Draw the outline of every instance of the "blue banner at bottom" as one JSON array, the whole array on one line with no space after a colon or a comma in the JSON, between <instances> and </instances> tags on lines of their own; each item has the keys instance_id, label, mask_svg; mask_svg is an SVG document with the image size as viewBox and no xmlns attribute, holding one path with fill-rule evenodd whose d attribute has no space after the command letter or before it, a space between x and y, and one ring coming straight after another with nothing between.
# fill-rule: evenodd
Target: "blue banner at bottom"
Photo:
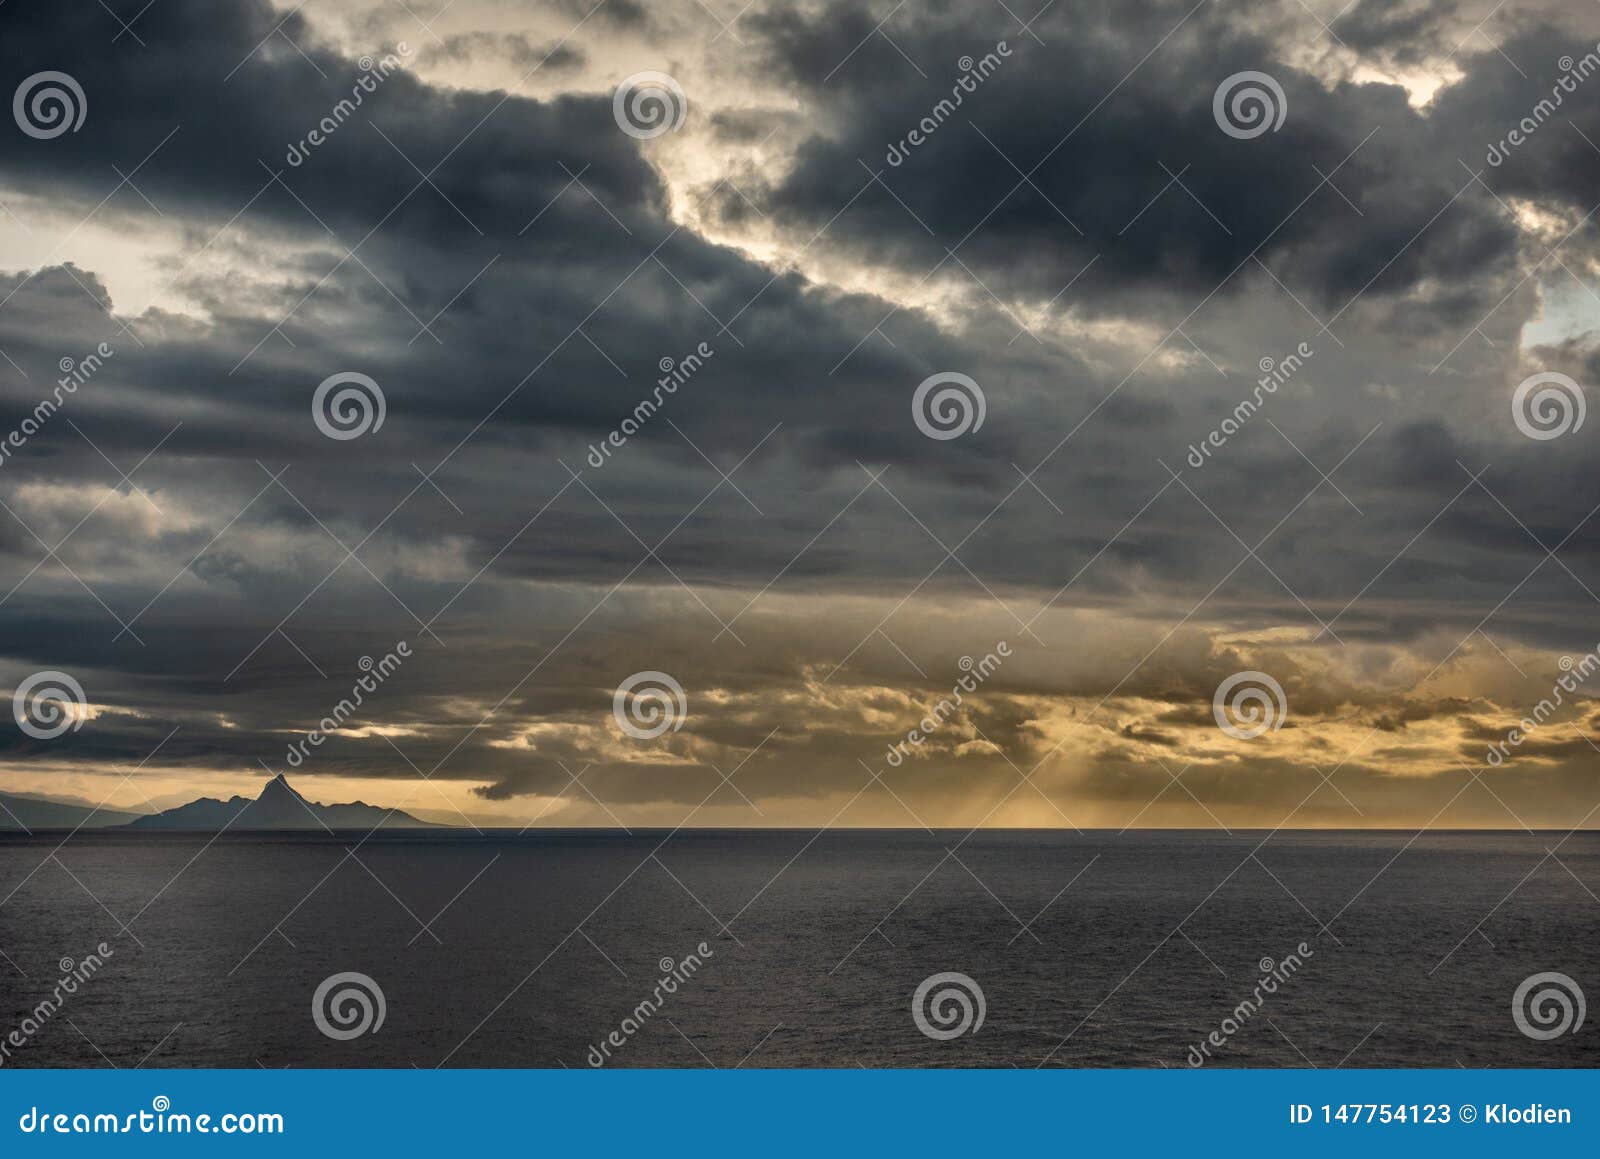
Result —
<instances>
[{"instance_id":1,"label":"blue banner at bottom","mask_svg":"<svg viewBox=\"0 0 1600 1159\"><path fill-rule=\"evenodd\" d=\"M1595 1155L1600 1144L1600 1072L1567 1070L1165 1071L195 1071L30 1071L0 1070L0 1152L17 1156L90 1146L102 1153L200 1149L309 1154L448 1151L470 1144L515 1146L520 1153L657 1154L667 1147L700 1156L906 1154L985 1155L998 1145L1046 1148L1045 1154L1097 1145L1249 1154L1408 1154L1443 1147L1458 1155L1503 1154L1507 1145Z\"/></svg>"}]
</instances>

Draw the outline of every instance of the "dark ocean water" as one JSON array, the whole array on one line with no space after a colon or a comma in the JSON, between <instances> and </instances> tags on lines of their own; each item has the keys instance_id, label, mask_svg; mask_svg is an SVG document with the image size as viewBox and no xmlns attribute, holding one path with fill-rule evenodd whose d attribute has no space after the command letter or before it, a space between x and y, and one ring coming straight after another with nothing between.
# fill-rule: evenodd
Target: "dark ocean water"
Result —
<instances>
[{"instance_id":1,"label":"dark ocean water","mask_svg":"<svg viewBox=\"0 0 1600 1159\"><path fill-rule=\"evenodd\" d=\"M663 834L228 836L77 834L56 852L64 833L0 838L0 1039L53 989L64 957L80 961L103 940L114 953L5 1063L12 1066L586 1066L586 1056L655 992L664 958L678 963L706 942L703 966L612 1052L611 1066L1176 1066L1254 991L1264 958L1280 963L1304 941L1311 954L1214 1055L1228 1066L1600 1066L1600 1009L1576 1031L1547 1042L1527 1038L1512 1021L1512 993L1529 975L1560 970L1600 1001L1600 834L1558 834L1310 832L1266 834L990 832L981 833L700 831ZM311 1016L317 984L345 970L372 976L387 1006L381 1029L343 1042L323 1035ZM956 970L983 991L982 1027L946 1041L927 1037L912 1018L912 996L924 978Z\"/></svg>"}]
</instances>

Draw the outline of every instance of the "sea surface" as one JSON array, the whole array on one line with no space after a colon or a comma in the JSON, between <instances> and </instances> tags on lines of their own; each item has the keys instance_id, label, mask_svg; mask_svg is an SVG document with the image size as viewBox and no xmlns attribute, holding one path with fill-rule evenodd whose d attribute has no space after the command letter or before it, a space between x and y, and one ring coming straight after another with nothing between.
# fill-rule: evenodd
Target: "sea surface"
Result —
<instances>
[{"instance_id":1,"label":"sea surface","mask_svg":"<svg viewBox=\"0 0 1600 1159\"><path fill-rule=\"evenodd\" d=\"M1517 1027L1512 996L1528 977L1555 970L1600 1002L1600 833L1262 832L852 831L510 832L370 835L41 833L0 837L0 1035L23 1028L3 1066L525 1067L819 1067L946 1066L1187 1067L1210 1033L1222 1039L1205 1066L1600 1066L1600 1008L1560 1037L1536 1041ZM347 1039L324 1034L312 1009L319 983L348 971L368 975L382 994L383 1022ZM97 973L39 1021L30 1012L103 941L111 952ZM950 972L967 1000L912 1006L919 984ZM1284 976L1250 1010L1265 971Z\"/></svg>"}]
</instances>

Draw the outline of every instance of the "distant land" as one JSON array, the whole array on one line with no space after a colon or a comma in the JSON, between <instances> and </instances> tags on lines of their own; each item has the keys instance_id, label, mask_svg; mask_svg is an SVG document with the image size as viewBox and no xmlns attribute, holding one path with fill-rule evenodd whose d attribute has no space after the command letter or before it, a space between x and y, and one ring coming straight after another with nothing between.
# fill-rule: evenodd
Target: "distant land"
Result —
<instances>
[{"instance_id":1,"label":"distant land","mask_svg":"<svg viewBox=\"0 0 1600 1159\"><path fill-rule=\"evenodd\" d=\"M55 828L103 828L126 825L140 818L141 814L118 810L96 809L91 805L36 795L0 792L0 831L13 831Z\"/></svg>"},{"instance_id":2,"label":"distant land","mask_svg":"<svg viewBox=\"0 0 1600 1159\"><path fill-rule=\"evenodd\" d=\"M130 829L239 830L257 830L415 828L443 828L401 812L359 802L328 805L308 801L279 774L269 781L255 800L235 795L226 801L206 797L162 812L133 818L125 827Z\"/></svg>"},{"instance_id":3,"label":"distant land","mask_svg":"<svg viewBox=\"0 0 1600 1159\"><path fill-rule=\"evenodd\" d=\"M428 828L449 827L419 819L407 813L358 802L327 805L305 799L281 774L267 782L257 799L234 796L225 801L206 797L161 812L145 814L101 808L67 799L56 799L38 795L0 792L0 832L42 829L69 829L186 830L197 831L290 830Z\"/></svg>"}]
</instances>

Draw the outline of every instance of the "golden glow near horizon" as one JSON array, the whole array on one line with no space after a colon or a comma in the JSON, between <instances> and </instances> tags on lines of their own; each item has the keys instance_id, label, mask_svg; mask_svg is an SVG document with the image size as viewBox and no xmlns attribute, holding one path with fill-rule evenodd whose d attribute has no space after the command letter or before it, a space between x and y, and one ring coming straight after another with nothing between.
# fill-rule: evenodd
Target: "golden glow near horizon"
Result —
<instances>
[{"instance_id":1,"label":"golden glow near horizon","mask_svg":"<svg viewBox=\"0 0 1600 1159\"><path fill-rule=\"evenodd\" d=\"M1564 670L1559 657L1478 640L1435 671L1428 658L1450 647L1442 638L1414 651L1397 645L1331 643L1302 628L1227 631L1193 625L1159 647L1165 660L1107 699L1102 692L1165 632L1155 622L1109 613L1054 609L1035 624L1042 639L1080 644L1063 650L1010 641L1009 655L950 712L941 712L965 671L950 664L941 690L883 678L904 662L891 647L878 648L848 675L821 663L759 688L690 684L683 728L641 743L618 730L605 689L563 720L532 720L495 748L546 772L547 789L492 800L449 770L350 776L317 767L363 754L446 749L493 707L490 702L459 701L450 721L387 723L380 708L297 768L144 768L131 775L58 763L7 769L0 791L32 793L147 813L198 797L255 796L269 775L282 770L305 796L326 804L361 801L446 824L490 826L969 827L1345 828L1417 826L1510 828L1570 825L1580 818L1591 765L1582 727L1594 711L1584 692L1584 659ZM1217 727L1213 686L1232 670L1279 673L1286 707L1275 728L1244 740ZM1007 639L1007 621L993 606L934 601L902 613L926 625L919 652L960 627ZM884 607L881 600L834 600L829 644ZM758 642L806 609L808 598L790 596L748 623L749 638ZM1575 687L1553 714L1530 716L1563 677ZM1527 717L1534 726L1517 744L1505 740ZM714 771L735 769L742 798ZM777 725L773 739L750 755L768 722ZM86 728L109 710L89 701ZM567 779L582 769L582 791Z\"/></svg>"}]
</instances>

